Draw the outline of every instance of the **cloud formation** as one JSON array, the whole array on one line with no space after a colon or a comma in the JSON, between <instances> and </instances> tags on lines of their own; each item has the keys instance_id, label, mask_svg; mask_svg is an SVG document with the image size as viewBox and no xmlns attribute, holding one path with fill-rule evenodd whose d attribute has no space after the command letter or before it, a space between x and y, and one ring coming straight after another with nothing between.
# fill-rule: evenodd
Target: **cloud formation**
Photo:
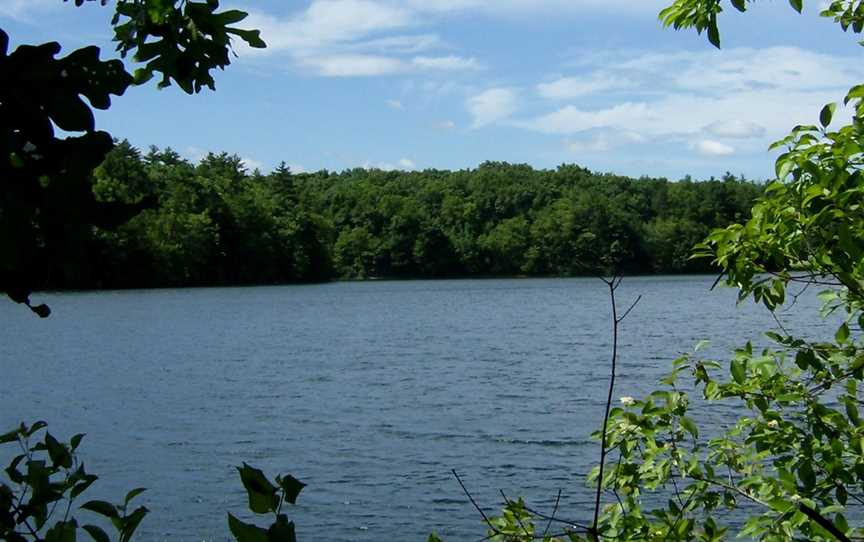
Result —
<instances>
[{"instance_id":1,"label":"cloud formation","mask_svg":"<svg viewBox=\"0 0 864 542\"><path fill-rule=\"evenodd\" d=\"M472 125L473 128L479 128L500 121L509 117L517 110L517 94L515 90L511 88L491 88L469 98L466 103L466 108L473 120Z\"/></svg>"},{"instance_id":2,"label":"cloud formation","mask_svg":"<svg viewBox=\"0 0 864 542\"><path fill-rule=\"evenodd\" d=\"M600 72L578 77L563 77L547 83L541 83L537 85L537 91L542 97L552 99L571 99L593 94L603 91L626 88L632 84L627 78L618 75Z\"/></svg>"},{"instance_id":3,"label":"cloud formation","mask_svg":"<svg viewBox=\"0 0 864 542\"><path fill-rule=\"evenodd\" d=\"M694 143L694 147L702 156L727 156L735 153L735 149L728 145L714 140L704 139Z\"/></svg>"},{"instance_id":4,"label":"cloud formation","mask_svg":"<svg viewBox=\"0 0 864 542\"><path fill-rule=\"evenodd\" d=\"M580 152L598 151L609 148L609 139L571 139L577 135L603 129L606 133L632 131L655 142L678 143L704 156L726 156L738 151L734 140L754 140L759 144L748 148L766 148L769 140L781 137L795 124L813 123L824 104L842 97L848 87L864 78L864 70L857 58L833 56L791 47L774 47L763 49L741 48L722 52L647 53L617 60L598 54L597 66L587 66L585 75L569 75L536 85L536 91L553 108L531 118L515 121L519 127L545 134L568 136L567 147Z\"/></svg>"},{"instance_id":5,"label":"cloud formation","mask_svg":"<svg viewBox=\"0 0 864 542\"><path fill-rule=\"evenodd\" d=\"M314 0L303 10L281 17L258 11L251 11L246 23L251 27L258 28L268 45L267 49L253 50L240 44L238 48L242 54L259 57L287 54L294 59L294 64L313 74L326 77L378 76L416 71L456 71L475 70L481 67L476 59L453 54L441 55L419 54L449 48L437 34L428 32L410 33L424 25L419 9L403 3L378 0Z\"/></svg>"}]
</instances>

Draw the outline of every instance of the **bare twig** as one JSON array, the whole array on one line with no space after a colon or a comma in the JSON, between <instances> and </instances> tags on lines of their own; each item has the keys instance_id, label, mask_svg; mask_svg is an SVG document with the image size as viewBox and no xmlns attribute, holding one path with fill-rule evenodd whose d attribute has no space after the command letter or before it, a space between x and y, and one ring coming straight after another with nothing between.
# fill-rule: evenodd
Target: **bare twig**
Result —
<instances>
[{"instance_id":1,"label":"bare twig","mask_svg":"<svg viewBox=\"0 0 864 542\"><path fill-rule=\"evenodd\" d=\"M497 530L493 525L488 517L482 509L477 503L471 494L468 490L460 477L455 469L451 469L452 473L461 487L463 491L468 498L472 504L482 517L484 521L489 527L491 529L497 531Z\"/></svg>"},{"instance_id":2,"label":"bare twig","mask_svg":"<svg viewBox=\"0 0 864 542\"><path fill-rule=\"evenodd\" d=\"M631 305L623 314L620 318L617 319L617 322L620 324L629 314L632 311L642 298L642 295L640 294Z\"/></svg>"},{"instance_id":3,"label":"bare twig","mask_svg":"<svg viewBox=\"0 0 864 542\"><path fill-rule=\"evenodd\" d=\"M557 512L560 503L560 499L563 491L559 488L557 494L555 504L551 516L548 521L543 533L544 537L547 535L552 523L552 518L554 518Z\"/></svg>"}]
</instances>

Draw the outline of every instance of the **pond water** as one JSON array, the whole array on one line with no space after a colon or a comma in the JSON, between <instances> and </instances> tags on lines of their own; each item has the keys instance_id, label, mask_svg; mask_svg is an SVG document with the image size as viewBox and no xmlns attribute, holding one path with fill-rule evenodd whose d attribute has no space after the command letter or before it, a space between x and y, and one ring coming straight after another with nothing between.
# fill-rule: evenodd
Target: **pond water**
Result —
<instances>
[{"instance_id":1,"label":"pond water","mask_svg":"<svg viewBox=\"0 0 864 542\"><path fill-rule=\"evenodd\" d=\"M235 466L245 461L270 473L289 472L309 485L288 515L297 522L299 540L369 541L422 540L434 529L449 541L481 539L485 528L450 472L456 468L478 502L490 511L500 509L500 491L525 497L537 508L550 510L558 490L563 490L560 509L569 518L589 518L593 499L584 478L600 452L588 435L600 425L607 384L611 342L609 292L599 279L516 279L338 283L302 286L125 291L36 295L33 300L50 304L55 313L44 321L5 299L0 304L2 382L0 386L0 429L6 431L22 420L46 419L53 434L67 439L76 432L87 432L80 451L89 469L101 478L85 495L117 501L133 486L149 488L138 500L152 511L140 528L137 540L229 540L225 511L242 514L246 500ZM620 370L615 396L636 396L651 389L675 357L703 339L713 340L707 354L722 356L749 338L766 345L759 332L777 327L766 310L749 303L735 307L736 291L720 288L709 292L713 276L627 278L618 291L619 306L643 298L622 326ZM785 327L808 336L827 336L834 328L818 318L816 295L805 295L791 311L780 314ZM733 415L719 408L700 415L711 423L722 423Z\"/></svg>"}]
</instances>

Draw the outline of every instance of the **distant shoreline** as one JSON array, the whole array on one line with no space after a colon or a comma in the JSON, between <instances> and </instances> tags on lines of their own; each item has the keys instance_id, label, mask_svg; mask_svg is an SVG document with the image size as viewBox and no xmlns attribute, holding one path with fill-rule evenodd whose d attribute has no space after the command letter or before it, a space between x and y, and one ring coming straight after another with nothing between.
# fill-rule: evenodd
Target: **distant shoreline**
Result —
<instances>
[{"instance_id":1,"label":"distant shoreline","mask_svg":"<svg viewBox=\"0 0 864 542\"><path fill-rule=\"evenodd\" d=\"M380 277L358 278L339 278L326 281L304 281L277 283L221 284L203 285L153 286L141 286L81 289L72 288L66 289L50 289L34 291L33 295L80 293L173 290L217 289L281 287L322 285L352 283L420 282L471 281L518 280L541 280L598 279L597 275L563 275L559 276L551 275L504 275L498 276L488 275L472 276L435 277ZM677 278L690 277L716 277L718 273L700 272L674 273L642 273L624 274L625 278L673 277Z\"/></svg>"}]
</instances>

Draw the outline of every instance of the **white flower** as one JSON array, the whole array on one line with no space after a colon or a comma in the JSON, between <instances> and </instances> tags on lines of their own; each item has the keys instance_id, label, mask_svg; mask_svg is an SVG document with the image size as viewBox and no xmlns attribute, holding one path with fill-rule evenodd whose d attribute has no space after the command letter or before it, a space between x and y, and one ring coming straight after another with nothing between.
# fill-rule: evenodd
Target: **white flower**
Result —
<instances>
[{"instance_id":1,"label":"white flower","mask_svg":"<svg viewBox=\"0 0 864 542\"><path fill-rule=\"evenodd\" d=\"M779 425L777 420L769 420L766 425L768 426L768 427L773 429L778 427L778 425Z\"/></svg>"},{"instance_id":2,"label":"white flower","mask_svg":"<svg viewBox=\"0 0 864 542\"><path fill-rule=\"evenodd\" d=\"M635 403L635 399L629 396L625 396L620 398L620 401L622 405L626 407L633 406Z\"/></svg>"}]
</instances>

